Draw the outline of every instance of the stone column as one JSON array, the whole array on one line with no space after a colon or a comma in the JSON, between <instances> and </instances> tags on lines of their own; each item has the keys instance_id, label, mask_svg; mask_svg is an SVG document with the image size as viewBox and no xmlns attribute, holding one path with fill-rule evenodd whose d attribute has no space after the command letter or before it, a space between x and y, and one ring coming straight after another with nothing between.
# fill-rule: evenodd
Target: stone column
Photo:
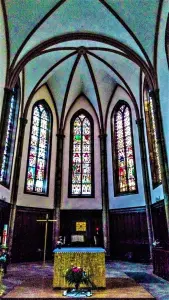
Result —
<instances>
[{"instance_id":1,"label":"stone column","mask_svg":"<svg viewBox=\"0 0 169 300\"><path fill-rule=\"evenodd\" d=\"M164 137L163 126L161 112L159 97L159 90L154 91L150 92L150 97L152 97L153 103L154 113L156 125L156 129L158 148L160 161L161 169L161 174L163 189L164 197L164 201L166 217L168 233L168 239L169 237L169 174L168 163L166 147Z\"/></svg>"},{"instance_id":2,"label":"stone column","mask_svg":"<svg viewBox=\"0 0 169 300\"><path fill-rule=\"evenodd\" d=\"M53 248L57 247L56 246L56 242L60 234L60 212L61 196L62 178L62 173L63 159L63 155L64 137L65 137L63 133L60 133L56 135L57 137L57 149L56 168L55 189L55 201L54 206L55 204L54 211L54 216L52 217L58 221L53 223Z\"/></svg>"},{"instance_id":3,"label":"stone column","mask_svg":"<svg viewBox=\"0 0 169 300\"><path fill-rule=\"evenodd\" d=\"M147 156L145 140L144 129L144 122L143 118L139 118L141 119L137 119L136 123L138 127L139 139L140 146L141 160L143 177L144 189L145 202L146 212L147 223L148 233L149 244L150 256L150 260L152 260L152 244L154 240L153 224L152 220L151 203L151 194L150 189L149 174L148 169Z\"/></svg>"},{"instance_id":4,"label":"stone column","mask_svg":"<svg viewBox=\"0 0 169 300\"><path fill-rule=\"evenodd\" d=\"M12 183L11 192L11 206L9 224L9 231L8 242L9 252L11 252L13 240L14 227L15 223L16 209L17 198L18 192L19 180L21 164L22 154L23 148L23 144L25 132L25 128L27 121L25 118L20 118L19 130L18 139L17 143L15 160L14 167Z\"/></svg>"},{"instance_id":5,"label":"stone column","mask_svg":"<svg viewBox=\"0 0 169 300\"><path fill-rule=\"evenodd\" d=\"M102 221L103 231L104 247L106 251L107 256L111 255L110 254L110 245L109 226L109 205L108 188L108 184L107 165L107 138L107 134L102 134L99 136L100 140L100 145L101 165L101 175L102 195Z\"/></svg>"}]
</instances>

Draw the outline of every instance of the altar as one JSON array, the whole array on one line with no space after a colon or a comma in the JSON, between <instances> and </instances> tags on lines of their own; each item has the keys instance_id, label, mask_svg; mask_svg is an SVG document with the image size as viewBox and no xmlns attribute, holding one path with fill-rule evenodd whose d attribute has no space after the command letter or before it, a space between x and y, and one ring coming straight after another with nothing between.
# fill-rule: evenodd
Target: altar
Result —
<instances>
[{"instance_id":1,"label":"altar","mask_svg":"<svg viewBox=\"0 0 169 300\"><path fill-rule=\"evenodd\" d=\"M92 282L96 285L97 288L106 288L106 281L105 272L106 274L105 265L105 250L102 248L87 248L63 248L54 250L54 271L53 284L53 288L63 288L74 287L73 285L69 285L65 279L66 270L74 266L82 267L91 277ZM80 286L85 287L85 284Z\"/></svg>"}]
</instances>

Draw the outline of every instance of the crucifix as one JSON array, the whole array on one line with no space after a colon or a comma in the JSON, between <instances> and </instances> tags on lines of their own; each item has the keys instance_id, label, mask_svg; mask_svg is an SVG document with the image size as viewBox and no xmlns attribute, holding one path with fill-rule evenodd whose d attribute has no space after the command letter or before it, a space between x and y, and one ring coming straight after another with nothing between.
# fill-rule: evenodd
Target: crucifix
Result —
<instances>
[{"instance_id":1,"label":"crucifix","mask_svg":"<svg viewBox=\"0 0 169 300\"><path fill-rule=\"evenodd\" d=\"M57 222L57 220L51 220L48 218L48 214L46 214L46 219L42 220L35 220L38 222L43 222L47 223L45 225L45 229L44 244L44 249L43 262L43 266L45 266L46 254L46 246L47 240L48 226L48 222Z\"/></svg>"}]
</instances>

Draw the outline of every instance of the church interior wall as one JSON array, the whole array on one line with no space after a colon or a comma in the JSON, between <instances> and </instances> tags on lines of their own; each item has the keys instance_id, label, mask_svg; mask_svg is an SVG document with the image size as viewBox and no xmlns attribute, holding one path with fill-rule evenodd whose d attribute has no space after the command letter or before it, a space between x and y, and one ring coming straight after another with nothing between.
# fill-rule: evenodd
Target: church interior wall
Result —
<instances>
[{"instance_id":1,"label":"church interior wall","mask_svg":"<svg viewBox=\"0 0 169 300\"><path fill-rule=\"evenodd\" d=\"M0 79L0 116L1 118L2 104L3 106L4 90L6 77L7 67L7 49L5 31L5 27L2 8L2 4L0 1L0 29L1 27L0 34L0 60L1 64ZM3 186L1 186L0 189L0 199L10 202L10 190Z\"/></svg>"},{"instance_id":2,"label":"church interior wall","mask_svg":"<svg viewBox=\"0 0 169 300\"><path fill-rule=\"evenodd\" d=\"M1 67L0 76L0 115L1 117L1 112L3 103L3 99L5 83L7 67L7 48L6 44L5 27L3 15L2 8L2 4L0 1L0 29L1 27L0 34L0 62Z\"/></svg>"},{"instance_id":3,"label":"church interior wall","mask_svg":"<svg viewBox=\"0 0 169 300\"><path fill-rule=\"evenodd\" d=\"M109 211L111 258L128 259L127 253L132 253L134 260L149 260L149 246L147 220L144 193L140 146L134 106L129 96L119 85L113 96L107 117L107 160L108 182ZM53 101L47 88L44 84L34 95L29 106L27 115L28 123L26 124L20 173L15 224L14 230L12 256L12 261L25 261L42 260L44 240L44 233L45 223L37 223L37 219L45 219L47 213L52 220L54 207L56 164L58 122ZM83 86L88 88L85 82L86 78L82 78L79 70L74 76L77 80L72 81L65 109L65 120L63 156L60 222L60 234L68 238L68 244L72 234L76 234L75 225L77 221L87 221L87 231L88 241L92 240L98 227L100 231L100 242L99 246L103 246L102 217L101 163L100 154L100 146L98 117L89 102L82 95L72 104L73 100ZM70 121L73 115L81 108L85 109L92 116L94 125L94 172L95 198L78 198L68 197L70 126ZM49 180L49 196L43 196L24 193L28 150L31 124L32 108L36 101L45 99L51 109L53 118L50 173ZM118 100L124 100L130 105L132 116L132 125L137 176L138 193L121 196L115 196L112 157L112 147L111 114ZM163 0L159 27L157 49L157 70L160 99L160 104L168 162L169 162L169 117L169 76L165 44L166 27L168 12L168 0ZM162 242L168 240L164 200L163 185L153 188L152 181L146 127L145 121L144 123L146 148L152 206L151 209L154 233L154 237ZM2 5L0 1L0 60L1 64L0 79L0 119L3 106L4 92L6 81L8 57L5 27ZM19 121L21 114L21 104L20 107L11 175L10 189L0 185L0 236L2 236L3 226L9 224L11 192L18 137ZM19 75L21 86L21 98L23 102L23 109L25 109L31 90L36 83L36 78L30 76L38 67L37 60L32 60ZM122 62L120 72L136 97L136 101L139 106L139 67L134 65L131 68L132 60L125 69ZM112 85L107 81L110 91L105 87L104 76L96 76L96 80L99 90L104 117L106 113L108 94L113 91L118 81L113 80L117 77L110 72L111 76L106 78L112 81ZM64 80L58 76L62 80L56 84L57 74L62 73L62 65L59 72L57 68L54 77L45 78L50 86L61 114L62 98L64 98L64 85L59 89ZM52 247L52 223L49 223L47 246L47 259L51 259ZM12 52L12 35L8 37ZM97 107L95 101L91 97L90 101ZM51 52L49 61L56 54ZM94 67L94 61L88 53L89 57ZM88 99L92 95L96 98L89 90ZM142 83L144 83L144 76L142 72ZM115 63L119 65L120 59ZM144 109L142 104L143 115L144 117ZM140 55L144 60L144 54ZM66 114L70 107L70 111Z\"/></svg>"},{"instance_id":4,"label":"church interior wall","mask_svg":"<svg viewBox=\"0 0 169 300\"><path fill-rule=\"evenodd\" d=\"M48 208L53 209L54 203L54 196L55 176L56 154L56 137L57 129L56 114L54 106L50 95L46 87L47 86L42 86L35 94L30 104L28 111L27 119L28 121L26 125L25 132L25 136L24 141L22 158L21 165L21 169L19 183L18 196L17 201L17 205L31 207L35 207ZM47 196L34 195L26 193L24 193L25 182L25 178L27 162L27 158L29 142L30 130L32 110L32 108L35 102L42 99L44 99L48 104L51 110L53 118L52 135L51 156L51 160L49 182L49 195Z\"/></svg>"},{"instance_id":5,"label":"church interior wall","mask_svg":"<svg viewBox=\"0 0 169 300\"><path fill-rule=\"evenodd\" d=\"M165 34L167 21L168 11L169 5L167 0L165 0L162 7L162 11L160 21L157 50L157 66L158 80L159 88L160 104L162 117L164 134L167 152L168 161L169 163L169 143L168 145L169 137L169 120L168 116L169 108L169 74L165 45Z\"/></svg>"},{"instance_id":6,"label":"church interior wall","mask_svg":"<svg viewBox=\"0 0 169 300\"><path fill-rule=\"evenodd\" d=\"M98 209L102 209L102 203L101 184L101 180L100 157L100 152L99 127L97 122L97 118L93 109L88 102L82 95L75 103L71 109L69 113L66 121L64 135L65 135L64 142L63 160L62 183L61 205L61 209ZM70 133L70 121L75 112L82 108L85 109L92 116L94 123L94 170L95 192L95 198L68 198L68 187L69 165L69 155Z\"/></svg>"},{"instance_id":7,"label":"church interior wall","mask_svg":"<svg viewBox=\"0 0 169 300\"><path fill-rule=\"evenodd\" d=\"M136 122L136 116L135 112L134 107L131 100L125 91L120 87L118 87L113 97L109 110L107 121L107 156L108 166L107 164L108 170L108 181L109 203L109 208L111 209L115 209L129 207L134 207L141 206L145 205L143 185L142 172L140 152L138 133ZM111 115L114 107L119 100L125 100L130 106L132 114L132 121L133 137L135 156L136 168L137 176L138 192L137 194L133 194L121 196L114 196L114 181L113 177L112 156L112 145L111 122Z\"/></svg>"}]
</instances>

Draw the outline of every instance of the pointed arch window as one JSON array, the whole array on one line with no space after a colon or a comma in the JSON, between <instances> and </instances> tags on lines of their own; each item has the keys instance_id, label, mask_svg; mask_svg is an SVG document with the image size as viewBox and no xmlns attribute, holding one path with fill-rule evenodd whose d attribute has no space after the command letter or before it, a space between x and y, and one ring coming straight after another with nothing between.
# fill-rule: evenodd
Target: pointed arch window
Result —
<instances>
[{"instance_id":1,"label":"pointed arch window","mask_svg":"<svg viewBox=\"0 0 169 300\"><path fill-rule=\"evenodd\" d=\"M25 193L34 193L46 195L48 194L49 176L50 153L51 143L52 116L49 108L45 101L38 101L34 106L32 112L32 116L30 136L29 146L28 153L28 159L26 176Z\"/></svg>"},{"instance_id":2,"label":"pointed arch window","mask_svg":"<svg viewBox=\"0 0 169 300\"><path fill-rule=\"evenodd\" d=\"M144 94L144 108L146 127L148 144L149 152L149 156L150 164L152 179L153 188L157 187L161 182L161 171L159 155L157 140L156 128L154 110L153 104L153 100L148 91L147 87Z\"/></svg>"},{"instance_id":3,"label":"pointed arch window","mask_svg":"<svg viewBox=\"0 0 169 300\"><path fill-rule=\"evenodd\" d=\"M0 155L0 183L5 186L9 187L11 175L12 165L13 160L15 143L17 127L19 111L20 98L19 91L19 86L18 83L12 91L12 94L9 100L7 101L5 109L5 119L3 125L4 130L2 140Z\"/></svg>"},{"instance_id":4,"label":"pointed arch window","mask_svg":"<svg viewBox=\"0 0 169 300\"><path fill-rule=\"evenodd\" d=\"M94 150L93 152L94 143L93 145L94 140L93 121L90 115L84 110L79 110L73 117L70 124L70 154L69 177L69 197L94 197L94 176L93 167L94 159Z\"/></svg>"},{"instance_id":5,"label":"pointed arch window","mask_svg":"<svg viewBox=\"0 0 169 300\"><path fill-rule=\"evenodd\" d=\"M113 131L114 131L112 144L114 149L114 168L115 190L115 195L122 194L128 194L137 192L137 185L136 170L134 153L133 138L132 129L131 112L130 108L127 103L123 101L119 101L114 111L113 116Z\"/></svg>"}]
</instances>

